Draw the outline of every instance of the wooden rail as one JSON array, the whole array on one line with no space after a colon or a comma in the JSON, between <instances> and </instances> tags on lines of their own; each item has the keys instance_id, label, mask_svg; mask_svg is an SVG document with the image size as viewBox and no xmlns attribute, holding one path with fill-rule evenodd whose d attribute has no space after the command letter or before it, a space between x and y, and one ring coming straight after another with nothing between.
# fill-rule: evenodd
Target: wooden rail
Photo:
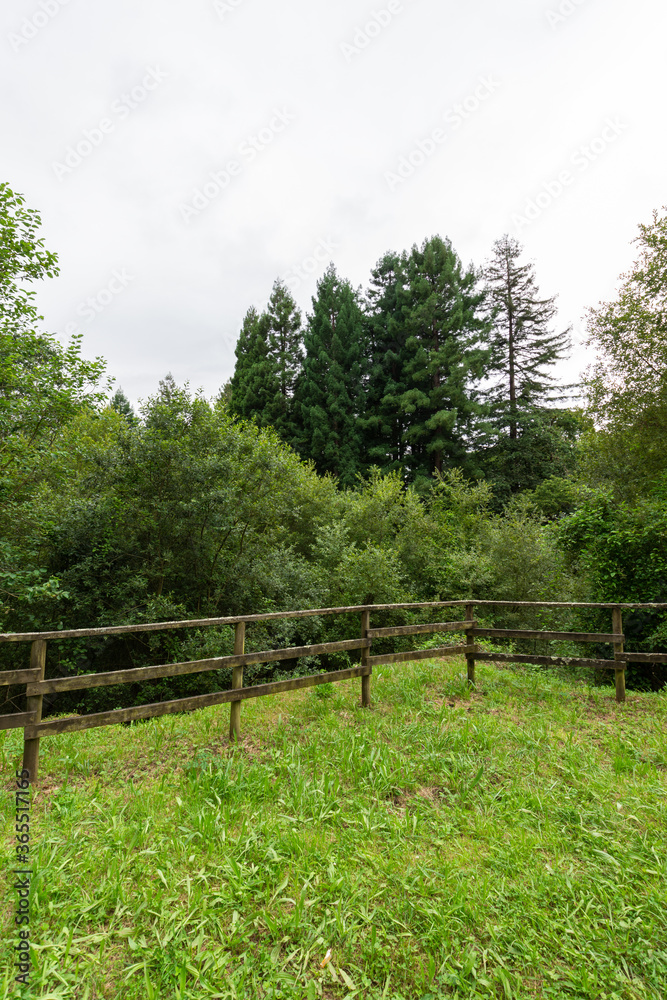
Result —
<instances>
[{"instance_id":1,"label":"wooden rail","mask_svg":"<svg viewBox=\"0 0 667 1000\"><path fill-rule=\"evenodd\" d=\"M331 608L208 619L32 633L0 634L0 643L31 642L30 668L0 672L0 685L25 685L26 712L0 716L0 730L24 728L24 766L33 781L37 778L40 739L50 735L139 720L226 703L230 703L230 741L240 739L240 713L243 700L361 677L361 707L371 707L370 686L373 665L465 654L469 684L474 685L476 661L529 663L547 666L582 666L587 668L615 670L616 702L625 702L625 671L627 662L667 663L667 654L624 652L623 609L667 609L667 604L598 604L557 602L453 601ZM234 654L201 660L61 678L45 678L47 641L220 625L235 626ZM147 681L217 670L232 668L232 685L230 690L81 716L42 721L43 697L48 694ZM245 653L245 628L250 623L344 614L361 614L360 638L250 653ZM610 609L612 630L608 634L518 629L496 629L479 627L474 615L475 608L494 606L525 608ZM243 686L243 666L346 651L360 651L360 666L248 687ZM476 641L479 637L505 639L516 638L614 645L613 659L487 652ZM371 629L371 612L438 609L459 607L466 617L453 621ZM448 634L465 631L465 643L426 649L371 655L372 640L436 633Z\"/></svg>"}]
</instances>

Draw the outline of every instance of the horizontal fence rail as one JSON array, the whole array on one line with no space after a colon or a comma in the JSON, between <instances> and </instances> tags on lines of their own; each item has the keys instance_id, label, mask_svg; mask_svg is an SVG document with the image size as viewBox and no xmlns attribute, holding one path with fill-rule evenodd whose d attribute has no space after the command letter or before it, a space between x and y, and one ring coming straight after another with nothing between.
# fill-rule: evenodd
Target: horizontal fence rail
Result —
<instances>
[{"instance_id":1,"label":"horizontal fence rail","mask_svg":"<svg viewBox=\"0 0 667 1000\"><path fill-rule=\"evenodd\" d=\"M226 703L245 700L313 686L365 676L370 673L370 668L366 666L248 687L196 696L83 716L76 716L26 726L26 737L32 738L99 727L195 710Z\"/></svg>"},{"instance_id":2,"label":"horizontal fence rail","mask_svg":"<svg viewBox=\"0 0 667 1000\"><path fill-rule=\"evenodd\" d=\"M37 778L40 739L46 736L145 719L230 703L230 740L240 739L240 710L244 700L361 677L361 707L370 708L370 683L373 666L460 655L466 658L468 682L474 686L476 662L523 663L555 667L576 665L590 669L615 671L616 702L625 702L625 670L627 662L667 663L667 653L624 653L623 610L667 610L667 604L603 604L563 602L463 601L457 601L355 606L217 618L41 632L0 634L0 643L31 643L30 668L0 672L0 686L25 685L26 711L0 716L0 730L24 728L24 766L33 781ZM216 627L234 625L234 654L192 661L66 677L45 678L47 642L51 640L111 636L189 628ZM213 671L232 668L232 689L105 712L42 721L44 695L123 684L136 683ZM361 615L361 638L245 653L246 624L345 614ZM602 609L611 611L611 632L593 633L522 629L481 628L473 613L477 607L501 607L517 609ZM263 684L243 687L243 670L245 666L334 653L359 651L360 666ZM613 645L613 658L594 658L486 651L476 642L478 638L564 641ZM466 616L460 620L371 629L370 613L406 610L423 611L460 608ZM370 655L373 639L465 632L464 643L425 649Z\"/></svg>"},{"instance_id":3,"label":"horizontal fence rail","mask_svg":"<svg viewBox=\"0 0 667 1000\"><path fill-rule=\"evenodd\" d=\"M370 647L370 640L361 639L259 652L149 667L123 670L105 673L82 675L74 677L43 680L27 685L27 694L41 694L76 690L127 683L131 683L179 676L253 664L278 661L312 655L319 655L341 651L351 651Z\"/></svg>"}]
</instances>

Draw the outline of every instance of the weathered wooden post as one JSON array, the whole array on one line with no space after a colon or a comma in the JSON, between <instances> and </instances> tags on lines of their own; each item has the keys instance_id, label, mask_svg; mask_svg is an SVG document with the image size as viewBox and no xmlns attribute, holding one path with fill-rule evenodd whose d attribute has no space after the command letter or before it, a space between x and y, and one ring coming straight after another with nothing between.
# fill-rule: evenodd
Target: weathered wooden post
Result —
<instances>
[{"instance_id":1,"label":"weathered wooden post","mask_svg":"<svg viewBox=\"0 0 667 1000\"><path fill-rule=\"evenodd\" d=\"M39 752L40 739L24 739L23 769L29 772L29 781L34 782L38 776ZM30 667L40 669L39 680L43 680L45 672L47 644L45 640L35 640L31 646ZM43 695L27 696L26 702L27 712L35 712L34 725L41 723L42 716Z\"/></svg>"},{"instance_id":2,"label":"weathered wooden post","mask_svg":"<svg viewBox=\"0 0 667 1000\"><path fill-rule=\"evenodd\" d=\"M371 682L371 674L362 676L362 682L361 701L362 707L368 708L371 704L370 692ZM370 628L370 610L364 610L361 616L361 639L368 639L368 631ZM366 647L361 649L361 666L368 666L370 655L370 647Z\"/></svg>"},{"instance_id":3,"label":"weathered wooden post","mask_svg":"<svg viewBox=\"0 0 667 1000\"><path fill-rule=\"evenodd\" d=\"M475 686L475 654L474 650L475 642L475 638L472 632L472 627L466 630L466 649L467 677L469 685ZM466 621L474 621L474 604L469 602L466 606Z\"/></svg>"},{"instance_id":4,"label":"weathered wooden post","mask_svg":"<svg viewBox=\"0 0 667 1000\"><path fill-rule=\"evenodd\" d=\"M240 724L241 700L230 702L230 724L229 737L231 742L240 741ZM244 655L245 633L245 622L236 623L235 630L234 655ZM243 687L243 678L244 670L243 665L233 667L232 678L232 689L238 689Z\"/></svg>"},{"instance_id":5,"label":"weathered wooden post","mask_svg":"<svg viewBox=\"0 0 667 1000\"><path fill-rule=\"evenodd\" d=\"M625 661L621 660L624 650L624 645L623 641L614 643L614 658L620 661L615 671L616 699L617 703L624 703L626 699L625 674ZM612 612L612 631L614 635L623 635L622 608L615 608Z\"/></svg>"}]
</instances>

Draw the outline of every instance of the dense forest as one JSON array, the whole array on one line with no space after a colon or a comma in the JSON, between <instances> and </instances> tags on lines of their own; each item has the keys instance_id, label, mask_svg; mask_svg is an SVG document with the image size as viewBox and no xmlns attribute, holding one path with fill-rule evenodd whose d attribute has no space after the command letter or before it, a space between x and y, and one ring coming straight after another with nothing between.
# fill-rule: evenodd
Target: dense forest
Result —
<instances>
[{"instance_id":1,"label":"dense forest","mask_svg":"<svg viewBox=\"0 0 667 1000\"><path fill-rule=\"evenodd\" d=\"M330 266L318 283L310 313L304 318L283 282L276 281L264 312L249 309L238 339L234 375L211 400L166 376L136 413L120 389L113 391L102 359L86 361L76 338L67 346L41 328L32 284L58 275L57 256L42 245L39 214L6 184L0 184L0 623L2 632L84 627L360 603L475 598L533 600L667 602L667 213L639 225L634 266L620 280L617 297L588 311L590 366L580 387L559 386L555 372L570 349L569 331L555 328L555 299L541 295L535 271L515 239L501 237L482 266L464 266L448 239L435 236L408 250L386 253L372 270L367 290L356 289ZM61 674L231 651L231 630L50 643L48 672ZM249 648L320 641L332 624L317 618L249 631ZM661 614L626 615L627 649L667 651L667 619ZM213 674L171 682L170 692L199 691L226 679ZM120 704L132 692L86 692L86 708ZM632 668L636 685L660 688L666 679L657 667ZM2 666L18 664L25 648L2 646ZM140 696L150 701L166 691L159 683Z\"/></svg>"}]
</instances>

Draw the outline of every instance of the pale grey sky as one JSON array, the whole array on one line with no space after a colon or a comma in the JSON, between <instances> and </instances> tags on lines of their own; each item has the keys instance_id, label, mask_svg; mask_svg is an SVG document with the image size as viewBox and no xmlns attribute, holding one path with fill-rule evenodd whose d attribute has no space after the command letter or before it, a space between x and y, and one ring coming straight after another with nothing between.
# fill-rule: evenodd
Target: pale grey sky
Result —
<instances>
[{"instance_id":1,"label":"pale grey sky","mask_svg":"<svg viewBox=\"0 0 667 1000\"><path fill-rule=\"evenodd\" d=\"M660 0L474 0L465 4L432 0L342 0L338 2L247 0L121 0L103 5L90 0L4 0L0 17L2 60L2 177L42 213L45 244L59 254L62 274L39 291L46 327L64 338L75 327L83 332L86 356L104 355L110 372L133 400L150 394L167 371L212 395L234 370L234 345L245 309L266 303L275 276L285 277L304 311L329 259L356 285L366 285L371 267L386 250L402 250L434 233L449 237L464 262L484 263L496 238L509 231L523 242L544 295L559 294L560 325L572 324L580 341L584 308L613 295L619 274L631 264L637 225L667 201L664 59L667 9ZM563 377L574 378L588 360L580 345Z\"/></svg>"}]
</instances>

